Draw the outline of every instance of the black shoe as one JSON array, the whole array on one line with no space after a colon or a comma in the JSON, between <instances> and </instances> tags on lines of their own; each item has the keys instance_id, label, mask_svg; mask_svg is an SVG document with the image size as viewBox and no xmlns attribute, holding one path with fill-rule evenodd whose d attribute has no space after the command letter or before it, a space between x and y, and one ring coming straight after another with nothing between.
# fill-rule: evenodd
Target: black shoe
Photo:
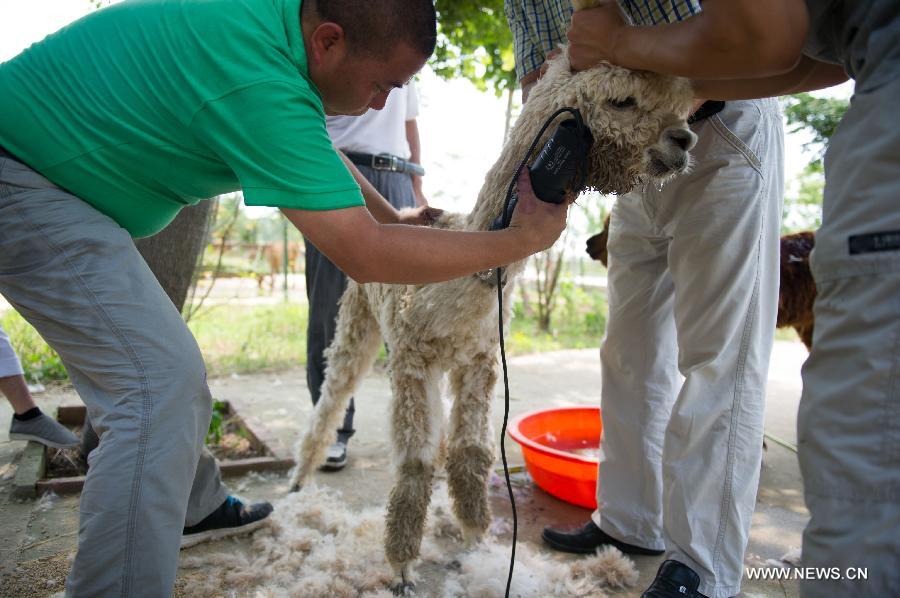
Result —
<instances>
[{"instance_id":1,"label":"black shoe","mask_svg":"<svg viewBox=\"0 0 900 598\"><path fill-rule=\"evenodd\" d=\"M662 564L652 585L642 594L642 598L707 598L697 591L700 583L700 579L697 573L682 563L672 560L666 560Z\"/></svg>"},{"instance_id":2,"label":"black shoe","mask_svg":"<svg viewBox=\"0 0 900 598\"><path fill-rule=\"evenodd\" d=\"M570 532L566 532L548 527L543 530L542 537L545 542L555 549L570 553L585 554L594 553L597 549L609 544L615 547L625 554L658 556L663 554L664 550L654 550L625 543L610 536L604 532L591 520L580 529Z\"/></svg>"},{"instance_id":3,"label":"black shoe","mask_svg":"<svg viewBox=\"0 0 900 598\"><path fill-rule=\"evenodd\" d=\"M207 541L216 540L235 535L252 531L260 527L273 510L273 506L267 502L256 503L246 506L239 500L230 495L219 507L198 524L184 528L181 543L181 548L189 547Z\"/></svg>"},{"instance_id":4,"label":"black shoe","mask_svg":"<svg viewBox=\"0 0 900 598\"><path fill-rule=\"evenodd\" d=\"M327 457L325 462L320 468L321 471L338 471L344 468L347 463L347 443L339 440L329 446L326 453Z\"/></svg>"}]
</instances>

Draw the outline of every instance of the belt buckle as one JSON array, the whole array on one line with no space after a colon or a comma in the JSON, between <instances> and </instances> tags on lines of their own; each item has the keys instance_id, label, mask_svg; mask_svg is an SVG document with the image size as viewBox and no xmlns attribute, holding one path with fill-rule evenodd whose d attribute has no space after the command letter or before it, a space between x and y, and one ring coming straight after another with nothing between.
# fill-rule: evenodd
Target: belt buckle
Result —
<instances>
[{"instance_id":1,"label":"belt buckle","mask_svg":"<svg viewBox=\"0 0 900 598\"><path fill-rule=\"evenodd\" d=\"M372 160L372 167L377 170L383 170L396 171L396 157L389 154L379 154L377 155L373 155Z\"/></svg>"}]
</instances>

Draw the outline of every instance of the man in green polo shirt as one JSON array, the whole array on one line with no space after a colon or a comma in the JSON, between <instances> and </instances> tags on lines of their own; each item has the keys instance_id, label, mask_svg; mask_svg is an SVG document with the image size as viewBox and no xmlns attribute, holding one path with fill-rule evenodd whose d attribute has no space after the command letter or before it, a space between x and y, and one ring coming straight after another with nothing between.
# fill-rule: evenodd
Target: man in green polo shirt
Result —
<instances>
[{"instance_id":1,"label":"man in green polo shirt","mask_svg":"<svg viewBox=\"0 0 900 598\"><path fill-rule=\"evenodd\" d=\"M391 89L404 85L423 65L436 43L435 13L431 0L304 0L243 0L134 0L108 7L68 26L0 67L0 291L60 354L102 440L91 456L91 467L82 496L79 548L66 589L70 596L164 596L172 594L181 532L215 509L239 510L240 506L225 500L212 463L199 458L211 408L202 356L187 327L133 246L132 237L149 236L165 227L185 205L241 188L247 204L279 207L292 223L354 280L418 284L451 279L519 260L552 244L565 225L566 208L537 202L526 176L520 182L520 202L510 229L497 232L455 232L401 225L399 215L330 144L325 127L325 114L357 114L382 107ZM410 216L410 223L424 221L430 213L421 211Z\"/></svg>"}]
</instances>

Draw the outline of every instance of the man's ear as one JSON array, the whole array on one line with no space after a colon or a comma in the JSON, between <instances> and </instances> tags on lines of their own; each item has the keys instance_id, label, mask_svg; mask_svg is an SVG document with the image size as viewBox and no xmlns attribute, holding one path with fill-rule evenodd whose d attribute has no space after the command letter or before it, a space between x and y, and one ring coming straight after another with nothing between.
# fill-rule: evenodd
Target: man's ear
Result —
<instances>
[{"instance_id":1,"label":"man's ear","mask_svg":"<svg viewBox=\"0 0 900 598\"><path fill-rule=\"evenodd\" d=\"M323 65L342 58L346 52L346 38L342 27L336 23L330 22L324 22L317 25L313 31L309 41L311 57L317 65Z\"/></svg>"}]
</instances>

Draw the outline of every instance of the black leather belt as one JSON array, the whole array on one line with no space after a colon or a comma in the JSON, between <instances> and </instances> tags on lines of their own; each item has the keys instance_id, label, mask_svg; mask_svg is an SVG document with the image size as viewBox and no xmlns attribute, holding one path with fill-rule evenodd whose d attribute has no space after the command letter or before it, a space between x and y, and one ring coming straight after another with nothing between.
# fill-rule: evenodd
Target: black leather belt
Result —
<instances>
[{"instance_id":1,"label":"black leather belt","mask_svg":"<svg viewBox=\"0 0 900 598\"><path fill-rule=\"evenodd\" d=\"M725 102L716 100L708 100L701 105L688 119L688 124L691 125L706 119L722 111L725 106Z\"/></svg>"},{"instance_id":2,"label":"black leather belt","mask_svg":"<svg viewBox=\"0 0 900 598\"><path fill-rule=\"evenodd\" d=\"M420 176L425 174L424 168L420 165L389 154L379 154L375 155L348 151L344 151L345 155L356 165L370 167L376 170L383 170Z\"/></svg>"}]
</instances>

